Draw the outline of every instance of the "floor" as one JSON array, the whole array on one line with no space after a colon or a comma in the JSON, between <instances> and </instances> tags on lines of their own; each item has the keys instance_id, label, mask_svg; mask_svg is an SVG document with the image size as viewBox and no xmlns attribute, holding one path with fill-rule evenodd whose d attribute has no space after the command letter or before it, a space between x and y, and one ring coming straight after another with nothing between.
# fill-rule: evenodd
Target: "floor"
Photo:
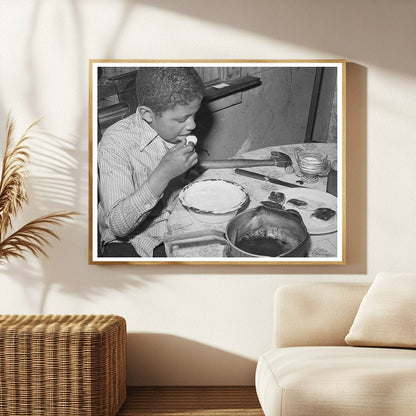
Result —
<instances>
[{"instance_id":1,"label":"floor","mask_svg":"<svg viewBox=\"0 0 416 416\"><path fill-rule=\"evenodd\" d=\"M157 416L244 416L264 416L258 401L254 387L241 386L235 387L230 387L128 387L127 394L127 399L117 416L134 416L138 415Z\"/></svg>"}]
</instances>

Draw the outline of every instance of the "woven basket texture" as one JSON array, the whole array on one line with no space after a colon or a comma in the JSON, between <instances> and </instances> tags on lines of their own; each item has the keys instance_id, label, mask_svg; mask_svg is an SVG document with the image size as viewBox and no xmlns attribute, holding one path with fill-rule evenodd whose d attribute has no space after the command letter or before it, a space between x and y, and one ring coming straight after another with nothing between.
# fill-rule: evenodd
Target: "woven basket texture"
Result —
<instances>
[{"instance_id":1,"label":"woven basket texture","mask_svg":"<svg viewBox=\"0 0 416 416\"><path fill-rule=\"evenodd\" d=\"M122 317L114 315L0 315L0 415L17 416L114 416L118 411L126 399L126 322Z\"/></svg>"}]
</instances>

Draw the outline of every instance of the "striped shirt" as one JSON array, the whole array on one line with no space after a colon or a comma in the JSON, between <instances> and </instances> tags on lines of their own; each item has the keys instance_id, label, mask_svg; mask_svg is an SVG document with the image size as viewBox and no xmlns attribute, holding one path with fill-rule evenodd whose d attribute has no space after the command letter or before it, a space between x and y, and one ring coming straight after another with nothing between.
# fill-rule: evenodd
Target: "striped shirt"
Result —
<instances>
[{"instance_id":1,"label":"striped shirt","mask_svg":"<svg viewBox=\"0 0 416 416\"><path fill-rule=\"evenodd\" d=\"M180 178L171 182L160 197L154 195L148 184L148 178L166 153L174 145L162 139L153 128L148 125L137 112L109 127L105 132L98 146L97 156L99 172L99 185L100 201L98 209L98 219L102 243L122 241L127 241L131 243L139 255L143 257L152 257L154 248L161 243L166 231L166 223L172 209L171 205L180 188Z\"/></svg>"}]
</instances>

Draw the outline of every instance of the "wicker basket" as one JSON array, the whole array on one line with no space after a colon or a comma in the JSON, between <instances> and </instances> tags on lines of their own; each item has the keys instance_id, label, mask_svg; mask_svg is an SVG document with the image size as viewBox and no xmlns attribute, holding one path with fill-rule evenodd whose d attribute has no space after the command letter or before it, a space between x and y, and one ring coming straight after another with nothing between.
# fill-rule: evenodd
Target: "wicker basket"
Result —
<instances>
[{"instance_id":1,"label":"wicker basket","mask_svg":"<svg viewBox=\"0 0 416 416\"><path fill-rule=\"evenodd\" d=\"M71 416L114 416L118 411L126 399L126 324L124 318L113 315L38 315L34 316L16 315L0 315L0 415L27 416L33 415L42 416L66 415Z\"/></svg>"}]
</instances>

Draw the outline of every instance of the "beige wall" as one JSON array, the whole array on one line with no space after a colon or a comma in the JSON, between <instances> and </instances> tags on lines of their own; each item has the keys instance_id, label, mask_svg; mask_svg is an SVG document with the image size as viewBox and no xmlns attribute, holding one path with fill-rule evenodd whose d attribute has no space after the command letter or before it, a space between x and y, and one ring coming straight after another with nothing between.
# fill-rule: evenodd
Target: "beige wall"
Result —
<instances>
[{"instance_id":1,"label":"beige wall","mask_svg":"<svg viewBox=\"0 0 416 416\"><path fill-rule=\"evenodd\" d=\"M7 114L12 109L20 131L40 116L42 129L58 137L44 136L33 144L30 184L31 203L22 220L55 210L72 208L84 214L69 226L60 229L61 241L48 249L49 259L29 257L27 262L14 261L0 270L0 312L7 313L115 313L124 316L128 323L128 384L252 384L255 364L259 354L271 346L272 295L275 288L285 283L305 281L369 281L380 271L412 271L416 269L415 238L416 232L415 105L416 89L415 20L416 2L408 0L352 0L241 1L119 0L45 0L41 1L1 0L0 5L0 123L3 133ZM189 266L93 266L87 265L88 227L88 64L89 58L185 58L248 58L271 59L304 58L347 58L347 69L347 161L348 175L347 198L347 266L267 266L263 267Z\"/></svg>"}]
</instances>

